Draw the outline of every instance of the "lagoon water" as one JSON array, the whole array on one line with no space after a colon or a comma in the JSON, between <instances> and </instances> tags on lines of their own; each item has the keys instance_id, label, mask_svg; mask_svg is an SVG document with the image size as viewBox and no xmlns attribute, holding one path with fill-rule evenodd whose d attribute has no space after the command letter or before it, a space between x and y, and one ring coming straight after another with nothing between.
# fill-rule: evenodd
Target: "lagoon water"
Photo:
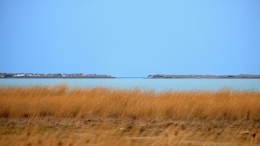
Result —
<instances>
[{"instance_id":1,"label":"lagoon water","mask_svg":"<svg viewBox=\"0 0 260 146\"><path fill-rule=\"evenodd\" d=\"M102 79L86 79L80 78L76 79L68 78L63 79L59 78L53 79L47 78L49 79L35 78L28 79L22 78L19 79L15 78L4 78L0 80L0 86L19 86L42 85L47 85L49 86L57 84L69 84L70 87L80 86L81 87L95 87L100 86L116 88L139 88L149 90L163 91L166 90L219 90L225 88L240 90L249 90L260 91L260 79L158 79L136 78L124 78Z\"/></svg>"}]
</instances>

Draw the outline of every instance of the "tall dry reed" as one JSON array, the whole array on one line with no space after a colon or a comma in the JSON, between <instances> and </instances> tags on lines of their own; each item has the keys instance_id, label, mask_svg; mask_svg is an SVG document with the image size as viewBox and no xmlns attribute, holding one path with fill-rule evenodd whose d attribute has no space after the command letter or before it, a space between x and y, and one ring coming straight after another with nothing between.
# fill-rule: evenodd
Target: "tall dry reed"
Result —
<instances>
[{"instance_id":1,"label":"tall dry reed","mask_svg":"<svg viewBox=\"0 0 260 146\"><path fill-rule=\"evenodd\" d=\"M81 118L90 116L109 117L123 118L144 119L160 119L183 120L197 120L195 119L212 120L224 119L233 120L260 120L260 91L245 91L225 89L217 91L206 91L202 90L192 91L168 91L156 92L152 90L142 90L137 88L131 89L120 89L100 87L91 88L87 87L81 87L69 88L68 85L55 85L51 86L5 87L0 87L0 117L11 118L28 118L52 116L58 118L62 117L69 118Z\"/></svg>"}]
</instances>

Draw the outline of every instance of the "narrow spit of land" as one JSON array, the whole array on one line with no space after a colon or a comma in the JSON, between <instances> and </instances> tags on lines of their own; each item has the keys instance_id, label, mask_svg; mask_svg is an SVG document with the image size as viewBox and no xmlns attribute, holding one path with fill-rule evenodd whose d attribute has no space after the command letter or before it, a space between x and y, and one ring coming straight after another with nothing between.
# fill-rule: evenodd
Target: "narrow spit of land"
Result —
<instances>
[{"instance_id":1,"label":"narrow spit of land","mask_svg":"<svg viewBox=\"0 0 260 146\"><path fill-rule=\"evenodd\" d=\"M176 79L181 78L186 79L184 78L197 79L260 79L260 75L248 74L231 75L183 75L167 74L156 74L152 75L148 75L148 78L152 78L154 79L159 78L163 78Z\"/></svg>"},{"instance_id":2,"label":"narrow spit of land","mask_svg":"<svg viewBox=\"0 0 260 146\"><path fill-rule=\"evenodd\" d=\"M210 145L260 145L260 92L256 91L251 91L231 90L225 89L217 91L166 91L158 92L141 90L137 88L133 89L117 89L100 87L92 88L70 88L66 85L56 85L52 86L5 87L0 87L0 145L83 145L87 144L102 145Z\"/></svg>"}]
</instances>

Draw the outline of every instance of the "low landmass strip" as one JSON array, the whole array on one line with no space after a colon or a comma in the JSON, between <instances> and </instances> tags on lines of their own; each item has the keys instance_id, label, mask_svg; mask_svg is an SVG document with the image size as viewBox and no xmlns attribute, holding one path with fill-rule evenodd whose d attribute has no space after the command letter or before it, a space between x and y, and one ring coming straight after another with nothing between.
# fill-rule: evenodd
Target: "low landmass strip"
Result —
<instances>
[{"instance_id":1,"label":"low landmass strip","mask_svg":"<svg viewBox=\"0 0 260 146\"><path fill-rule=\"evenodd\" d=\"M70 74L60 73L52 73L48 74L38 73L0 73L0 78L117 78L110 75L102 74L92 74L74 73ZM260 75L250 74L229 75L192 75L194 74L189 75L185 75L167 74L155 74L153 75L148 75L147 79L156 79L161 78L170 79L185 78L204 79L202 78L211 79L230 79L234 78L235 79L250 78L254 79L255 78L260 78Z\"/></svg>"},{"instance_id":2,"label":"low landmass strip","mask_svg":"<svg viewBox=\"0 0 260 146\"><path fill-rule=\"evenodd\" d=\"M63 74L59 73L55 74L48 74L32 73L0 73L0 78L115 78L110 75L98 74L85 74L81 73L67 74Z\"/></svg>"},{"instance_id":3,"label":"low landmass strip","mask_svg":"<svg viewBox=\"0 0 260 146\"><path fill-rule=\"evenodd\" d=\"M221 78L219 79L226 78L238 78L236 79L241 78L260 78L260 75L248 74L231 75L182 75L166 74L156 74L152 75L149 75L148 78L156 78L154 79L159 78L199 78L197 79L203 78L216 79Z\"/></svg>"}]
</instances>

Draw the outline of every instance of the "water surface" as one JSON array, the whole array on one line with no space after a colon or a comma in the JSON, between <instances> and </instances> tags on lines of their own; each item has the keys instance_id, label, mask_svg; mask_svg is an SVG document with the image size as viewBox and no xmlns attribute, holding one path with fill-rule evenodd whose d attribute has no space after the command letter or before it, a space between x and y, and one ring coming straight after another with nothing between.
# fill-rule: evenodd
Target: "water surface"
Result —
<instances>
[{"instance_id":1,"label":"water surface","mask_svg":"<svg viewBox=\"0 0 260 146\"><path fill-rule=\"evenodd\" d=\"M84 86L93 87L102 86L106 87L121 88L133 88L138 87L138 88L150 90L151 89L158 91L167 90L218 90L224 88L236 89L241 90L249 90L260 91L260 79L158 79L136 78L124 78L102 79L98 79L68 78L60 78L52 79L34 78L28 79L22 78L16 79L18 78L5 78L0 80L0 86L18 86L41 85L50 85L67 83L71 87L77 86L86 87Z\"/></svg>"}]
</instances>

